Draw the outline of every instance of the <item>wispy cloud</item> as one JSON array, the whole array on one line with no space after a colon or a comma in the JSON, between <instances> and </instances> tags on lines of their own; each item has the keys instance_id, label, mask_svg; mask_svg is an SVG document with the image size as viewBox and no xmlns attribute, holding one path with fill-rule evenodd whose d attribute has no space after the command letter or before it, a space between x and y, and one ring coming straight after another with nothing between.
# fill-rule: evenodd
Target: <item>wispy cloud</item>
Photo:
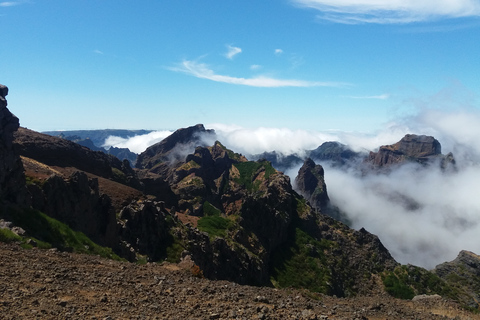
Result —
<instances>
[{"instance_id":1,"label":"wispy cloud","mask_svg":"<svg viewBox=\"0 0 480 320\"><path fill-rule=\"evenodd\" d=\"M274 52L274 54L278 56L282 54L283 52L283 50L281 49L275 49Z\"/></svg>"},{"instance_id":2,"label":"wispy cloud","mask_svg":"<svg viewBox=\"0 0 480 320\"><path fill-rule=\"evenodd\" d=\"M188 60L183 60L177 67L169 68L170 70L183 73L194 76L198 78L211 80L212 81L240 85L256 87L319 87L341 87L350 85L346 83L334 82L318 82L290 79L281 79L265 76L259 76L250 78L234 77L226 75L221 75L217 74L206 64Z\"/></svg>"},{"instance_id":3,"label":"wispy cloud","mask_svg":"<svg viewBox=\"0 0 480 320\"><path fill-rule=\"evenodd\" d=\"M386 100L390 98L390 94L381 94L381 95L363 96L347 96L347 98L358 99L371 99Z\"/></svg>"},{"instance_id":4,"label":"wispy cloud","mask_svg":"<svg viewBox=\"0 0 480 320\"><path fill-rule=\"evenodd\" d=\"M21 4L21 2L17 1L7 1L3 2L0 2L0 7L8 7L15 6Z\"/></svg>"},{"instance_id":5,"label":"wispy cloud","mask_svg":"<svg viewBox=\"0 0 480 320\"><path fill-rule=\"evenodd\" d=\"M318 18L338 23L351 24L369 23L386 24L400 24L436 20L441 19L480 16L480 2L477 0L391 0L387 1L381 0L290 0L294 3L300 6L315 9L321 12Z\"/></svg>"},{"instance_id":6,"label":"wispy cloud","mask_svg":"<svg viewBox=\"0 0 480 320\"><path fill-rule=\"evenodd\" d=\"M253 64L255 65L251 65L250 68L252 70L258 70L262 68L262 67L261 65Z\"/></svg>"},{"instance_id":7,"label":"wispy cloud","mask_svg":"<svg viewBox=\"0 0 480 320\"><path fill-rule=\"evenodd\" d=\"M242 49L238 47L230 46L232 45L227 45L227 50L228 50L226 54L225 53L225 57L229 59L233 59L236 55L242 52Z\"/></svg>"},{"instance_id":8,"label":"wispy cloud","mask_svg":"<svg viewBox=\"0 0 480 320\"><path fill-rule=\"evenodd\" d=\"M102 55L105 53L100 50L96 49L92 51L94 52L94 53Z\"/></svg>"}]
</instances>

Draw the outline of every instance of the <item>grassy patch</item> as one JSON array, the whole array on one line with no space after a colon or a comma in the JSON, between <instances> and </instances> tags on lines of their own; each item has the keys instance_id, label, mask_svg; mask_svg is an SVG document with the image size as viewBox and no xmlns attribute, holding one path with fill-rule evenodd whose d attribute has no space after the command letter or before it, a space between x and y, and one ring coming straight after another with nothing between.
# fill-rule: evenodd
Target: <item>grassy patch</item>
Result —
<instances>
[{"instance_id":1,"label":"grassy patch","mask_svg":"<svg viewBox=\"0 0 480 320\"><path fill-rule=\"evenodd\" d=\"M205 201L203 205L203 212L204 216L220 216L221 212L220 210L211 204L207 201Z\"/></svg>"},{"instance_id":2,"label":"grassy patch","mask_svg":"<svg viewBox=\"0 0 480 320\"><path fill-rule=\"evenodd\" d=\"M38 239L41 247L48 244L61 250L80 253L93 254L112 259L121 260L110 248L106 248L98 245L81 232L75 231L63 223L46 215L38 210L28 209L11 209L10 216L15 225L19 226L25 230L29 236L34 237L34 239Z\"/></svg>"},{"instance_id":3,"label":"grassy patch","mask_svg":"<svg viewBox=\"0 0 480 320\"><path fill-rule=\"evenodd\" d=\"M296 228L293 238L290 243L274 253L272 261L272 282L281 287L285 287L304 288L314 292L329 294L331 289L329 283L331 276L330 271L327 266L324 251L332 246L330 241L324 240L319 241L314 239L306 233L298 228Z\"/></svg>"},{"instance_id":4,"label":"grassy patch","mask_svg":"<svg viewBox=\"0 0 480 320\"><path fill-rule=\"evenodd\" d=\"M245 186L246 189L251 191L259 188L259 183L254 185L254 176L262 167L265 171L265 179L269 179L270 176L276 172L275 170L268 161L257 162L251 161L241 162L234 165L238 170L240 176L234 180L239 184Z\"/></svg>"},{"instance_id":5,"label":"grassy patch","mask_svg":"<svg viewBox=\"0 0 480 320\"><path fill-rule=\"evenodd\" d=\"M198 220L197 226L200 231L207 232L210 237L226 237L227 231L233 228L235 224L232 220L225 218L221 217L217 215L218 216L205 216Z\"/></svg>"},{"instance_id":6,"label":"grassy patch","mask_svg":"<svg viewBox=\"0 0 480 320\"><path fill-rule=\"evenodd\" d=\"M19 236L9 229L5 228L0 228L0 242L8 243L22 240L22 237Z\"/></svg>"}]
</instances>

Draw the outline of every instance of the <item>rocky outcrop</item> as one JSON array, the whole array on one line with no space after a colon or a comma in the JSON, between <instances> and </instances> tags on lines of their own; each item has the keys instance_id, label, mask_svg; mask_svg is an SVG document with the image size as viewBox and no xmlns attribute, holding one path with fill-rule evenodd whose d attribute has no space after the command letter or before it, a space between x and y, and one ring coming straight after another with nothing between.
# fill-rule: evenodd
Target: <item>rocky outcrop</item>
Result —
<instances>
[{"instance_id":1,"label":"rocky outcrop","mask_svg":"<svg viewBox=\"0 0 480 320\"><path fill-rule=\"evenodd\" d=\"M152 169L155 165L166 162L173 163L184 160L185 156L193 151L197 146L201 145L205 146L206 144L201 141L214 140L215 133L214 130L206 130L202 124L198 124L191 127L179 129L160 142L149 147L137 157L137 162L136 167L140 169Z\"/></svg>"},{"instance_id":2,"label":"rocky outcrop","mask_svg":"<svg viewBox=\"0 0 480 320\"><path fill-rule=\"evenodd\" d=\"M179 222L166 211L164 202L159 202L146 200L141 202L134 201L122 209L119 216L121 226L119 232L119 236L122 242L126 243L137 253L141 255L147 256L149 260L154 261L164 260L167 256L166 249L173 244L174 240L172 230Z\"/></svg>"},{"instance_id":3,"label":"rocky outcrop","mask_svg":"<svg viewBox=\"0 0 480 320\"><path fill-rule=\"evenodd\" d=\"M371 152L367 161L375 167L379 168L407 162L416 162L422 164L426 164L436 159L442 159L441 146L438 140L431 136L408 134L398 142L392 145L381 146L377 152Z\"/></svg>"},{"instance_id":4,"label":"rocky outcrop","mask_svg":"<svg viewBox=\"0 0 480 320\"><path fill-rule=\"evenodd\" d=\"M324 170L322 166L316 164L311 158L307 158L304 163L302 167L299 169L297 177L295 178L295 182L296 190L311 204L313 208L320 210L328 205L329 201L329 198L327 193L327 189L324 178Z\"/></svg>"},{"instance_id":5,"label":"rocky outcrop","mask_svg":"<svg viewBox=\"0 0 480 320\"><path fill-rule=\"evenodd\" d=\"M25 179L23 171L23 167L20 158L13 145L13 137L14 133L19 127L19 119L8 110L7 105L6 97L8 94L8 89L5 85L0 85L0 201L5 201L18 204L27 205L29 204L29 198L25 186Z\"/></svg>"},{"instance_id":6,"label":"rocky outcrop","mask_svg":"<svg viewBox=\"0 0 480 320\"><path fill-rule=\"evenodd\" d=\"M40 185L30 185L29 188L33 197L33 207L56 219L65 223L75 230L82 232L99 244L117 249L118 248L117 225L115 211L108 196L100 193L97 179L89 179L84 172L76 171L69 178L65 179L57 175L52 176L46 180Z\"/></svg>"}]
</instances>

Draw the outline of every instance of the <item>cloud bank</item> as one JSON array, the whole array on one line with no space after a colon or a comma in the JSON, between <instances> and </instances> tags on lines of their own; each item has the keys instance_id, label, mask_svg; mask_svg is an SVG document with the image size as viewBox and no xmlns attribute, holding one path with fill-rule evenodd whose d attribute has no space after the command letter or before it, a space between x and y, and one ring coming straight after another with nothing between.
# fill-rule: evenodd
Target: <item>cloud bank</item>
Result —
<instances>
[{"instance_id":1,"label":"cloud bank","mask_svg":"<svg viewBox=\"0 0 480 320\"><path fill-rule=\"evenodd\" d=\"M335 82L316 82L291 79L280 79L264 76L260 76L249 78L234 77L230 76L217 74L205 64L196 62L196 61L185 60L175 68L169 68L170 70L187 74L198 78L205 79L217 82L255 87L266 87L270 88L281 87L338 87L345 86L345 83Z\"/></svg>"},{"instance_id":2,"label":"cloud bank","mask_svg":"<svg viewBox=\"0 0 480 320\"><path fill-rule=\"evenodd\" d=\"M168 136L173 132L171 131L156 131L143 135L139 135L126 139L121 137L115 136L111 136L106 139L103 147L108 148L112 147L123 148L127 148L131 151L138 154L146 150L150 146L162 140Z\"/></svg>"},{"instance_id":3,"label":"cloud bank","mask_svg":"<svg viewBox=\"0 0 480 320\"><path fill-rule=\"evenodd\" d=\"M480 16L480 3L476 0L392 0L388 1L380 0L291 0L295 4L304 7L316 9L321 13L317 16L321 19L338 23L351 24L367 23L388 24L410 23L453 18Z\"/></svg>"}]
</instances>

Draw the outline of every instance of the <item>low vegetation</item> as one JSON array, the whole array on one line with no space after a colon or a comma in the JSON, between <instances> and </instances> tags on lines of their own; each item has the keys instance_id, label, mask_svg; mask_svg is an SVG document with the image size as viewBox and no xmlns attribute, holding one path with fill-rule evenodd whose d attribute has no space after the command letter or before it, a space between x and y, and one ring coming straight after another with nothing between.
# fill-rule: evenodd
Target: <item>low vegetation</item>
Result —
<instances>
[{"instance_id":1,"label":"low vegetation","mask_svg":"<svg viewBox=\"0 0 480 320\"><path fill-rule=\"evenodd\" d=\"M274 255L272 261L272 283L279 287L305 288L314 292L329 294L330 290L329 281L331 277L330 271L326 266L326 259L324 251L330 247L331 243L327 240L322 239L321 241L316 240L297 227L294 231L294 235L287 246L277 251Z\"/></svg>"},{"instance_id":2,"label":"low vegetation","mask_svg":"<svg viewBox=\"0 0 480 320\"><path fill-rule=\"evenodd\" d=\"M64 251L99 255L108 258L118 260L122 260L109 248L102 247L95 243L84 234L73 230L65 224L48 216L40 211L29 208L21 209L11 209L9 211L8 218L12 220L15 225L23 228L28 236L27 238L22 237L22 241L28 245L28 239L32 239L36 242L37 246L45 248L54 247Z\"/></svg>"},{"instance_id":3,"label":"low vegetation","mask_svg":"<svg viewBox=\"0 0 480 320\"><path fill-rule=\"evenodd\" d=\"M412 299L415 295L426 294L428 295L437 294L443 297L458 300L459 298L460 291L456 289L433 273L425 269L411 265L403 265L398 267L393 271L382 273L382 279L386 290L391 296L402 299Z\"/></svg>"}]
</instances>

